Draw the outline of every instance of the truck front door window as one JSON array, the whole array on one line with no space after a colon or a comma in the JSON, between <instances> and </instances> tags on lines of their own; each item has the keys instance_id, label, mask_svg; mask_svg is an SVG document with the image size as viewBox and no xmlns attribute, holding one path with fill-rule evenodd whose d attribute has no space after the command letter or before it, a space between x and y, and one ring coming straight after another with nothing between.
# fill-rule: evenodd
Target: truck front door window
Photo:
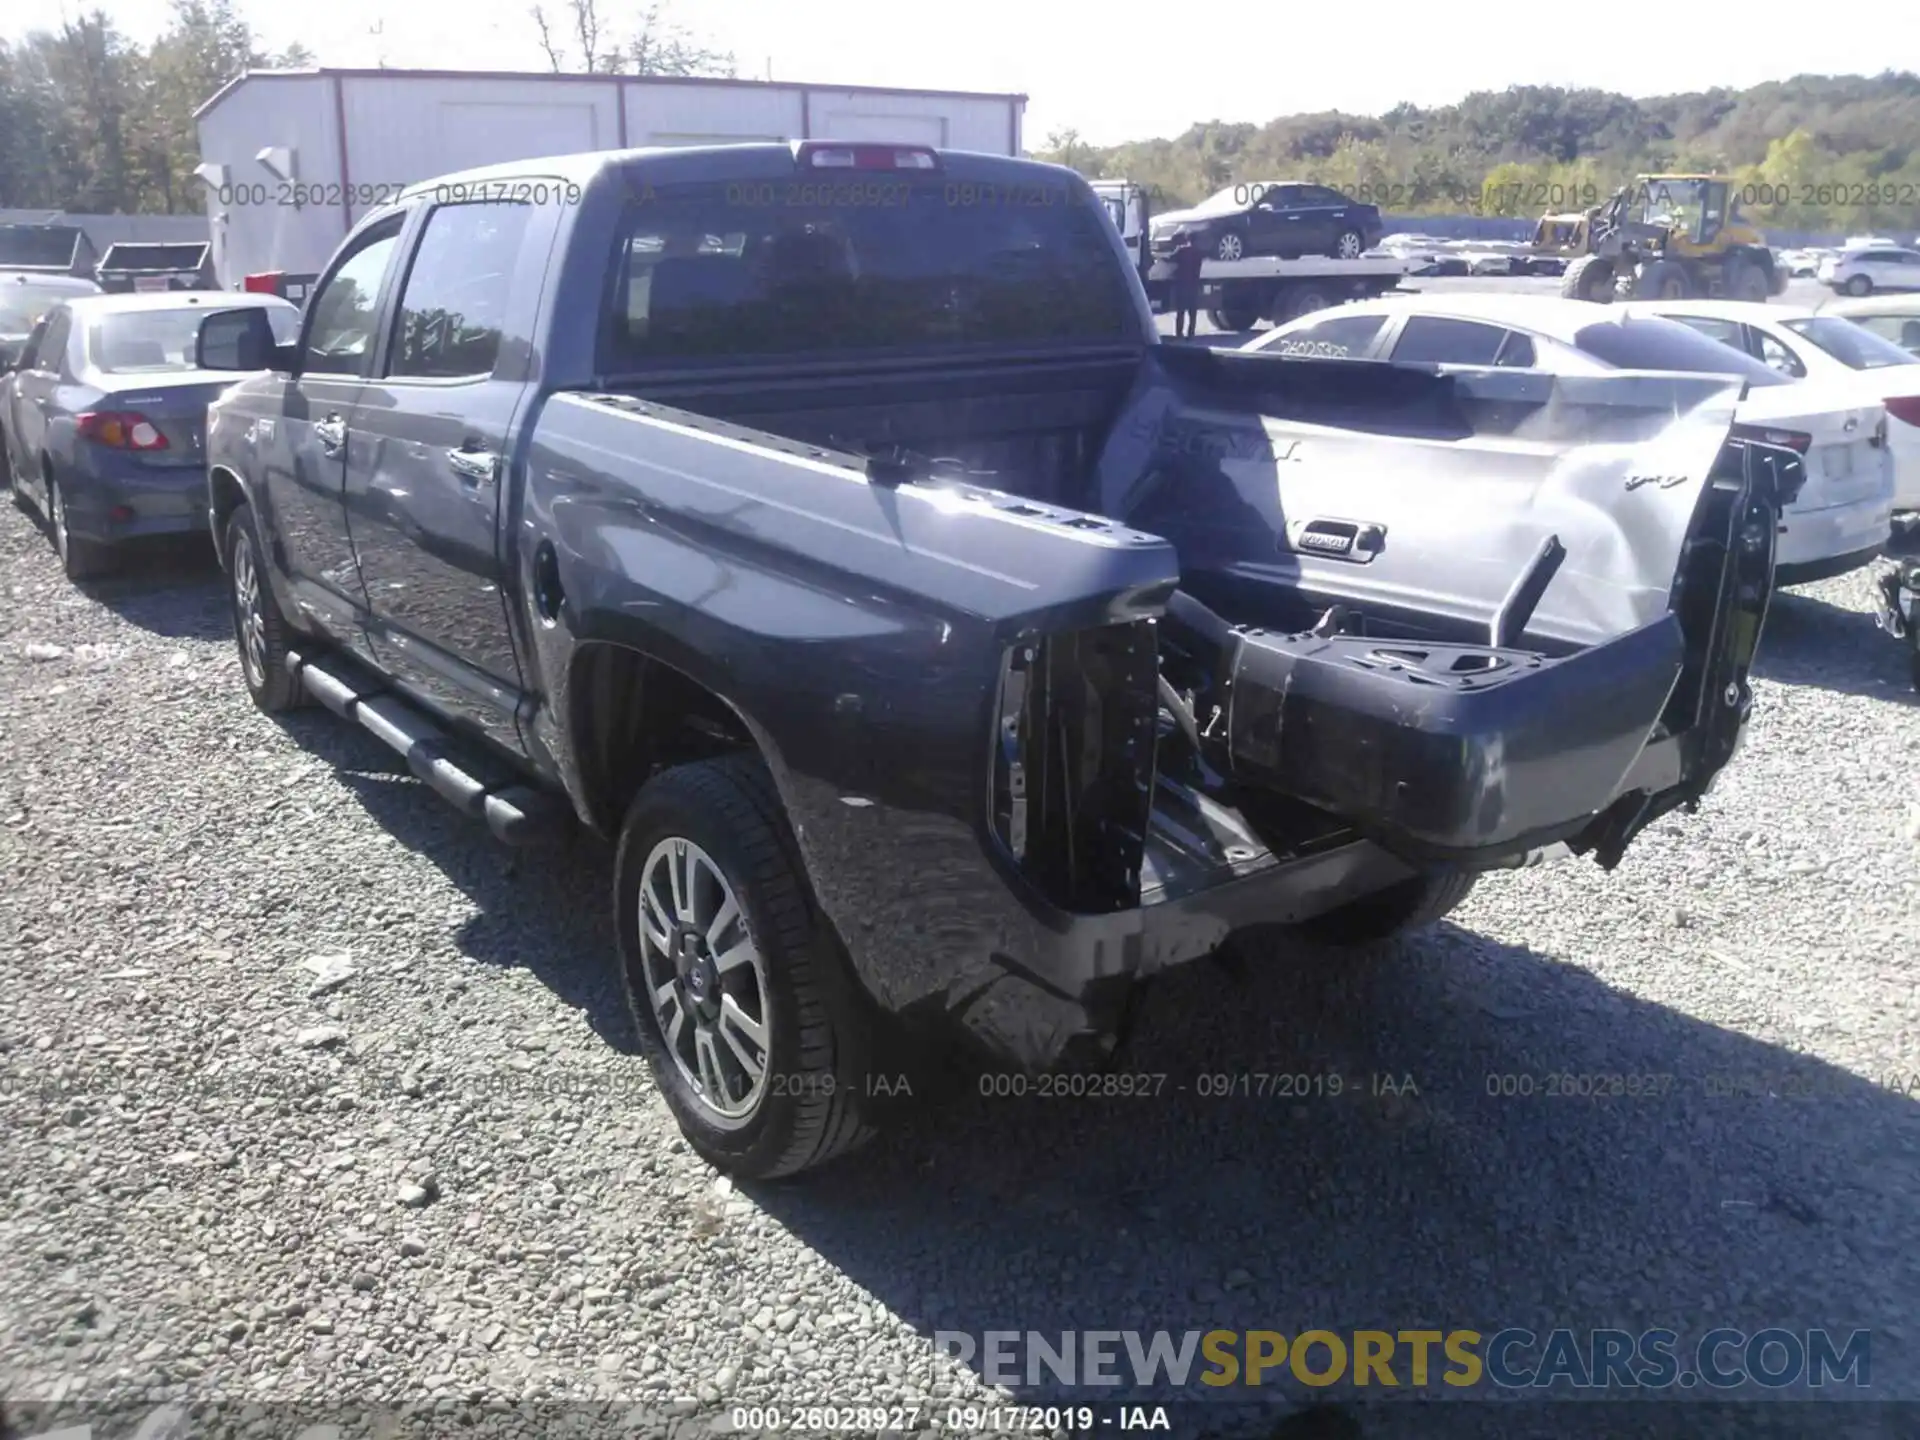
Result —
<instances>
[{"instance_id":1,"label":"truck front door window","mask_svg":"<svg viewBox=\"0 0 1920 1440\"><path fill-rule=\"evenodd\" d=\"M449 378L491 374L499 349L511 276L532 210L526 203L474 203L441 206L433 210L403 286L389 371L391 375Z\"/></svg>"},{"instance_id":2,"label":"truck front door window","mask_svg":"<svg viewBox=\"0 0 1920 1440\"><path fill-rule=\"evenodd\" d=\"M1003 345L1109 344L1138 337L1126 268L1115 261L1103 209L1067 190L968 183L890 175L857 181L798 186L787 181L661 186L630 211L602 342L605 369L616 374L691 358L716 359Z\"/></svg>"},{"instance_id":3,"label":"truck front door window","mask_svg":"<svg viewBox=\"0 0 1920 1440\"><path fill-rule=\"evenodd\" d=\"M299 366L302 374L366 375L371 363L381 282L397 246L399 227L397 219L391 232L382 234L353 254L330 276L310 302L312 318L308 326Z\"/></svg>"}]
</instances>

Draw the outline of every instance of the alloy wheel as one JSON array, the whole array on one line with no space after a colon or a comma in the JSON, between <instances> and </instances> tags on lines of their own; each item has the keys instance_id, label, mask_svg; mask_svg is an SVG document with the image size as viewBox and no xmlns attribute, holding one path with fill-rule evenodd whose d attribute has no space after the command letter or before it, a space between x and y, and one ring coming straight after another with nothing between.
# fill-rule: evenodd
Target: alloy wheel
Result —
<instances>
[{"instance_id":1,"label":"alloy wheel","mask_svg":"<svg viewBox=\"0 0 1920 1440\"><path fill-rule=\"evenodd\" d=\"M236 621L240 637L242 659L250 686L257 690L266 684L266 623L261 603L258 574L253 561L251 543L244 538L233 548L232 565Z\"/></svg>"},{"instance_id":2,"label":"alloy wheel","mask_svg":"<svg viewBox=\"0 0 1920 1440\"><path fill-rule=\"evenodd\" d=\"M64 567L69 561L70 537L66 510L62 490L58 482L49 478L47 483L48 505L48 520L56 553Z\"/></svg>"},{"instance_id":3,"label":"alloy wheel","mask_svg":"<svg viewBox=\"0 0 1920 1440\"><path fill-rule=\"evenodd\" d=\"M642 981L656 1026L678 1071L715 1122L733 1129L749 1122L765 1097L769 1085L771 1033L767 965L747 926L745 914L728 880L704 848L685 838L670 836L653 847L642 869L638 900Z\"/></svg>"}]
</instances>

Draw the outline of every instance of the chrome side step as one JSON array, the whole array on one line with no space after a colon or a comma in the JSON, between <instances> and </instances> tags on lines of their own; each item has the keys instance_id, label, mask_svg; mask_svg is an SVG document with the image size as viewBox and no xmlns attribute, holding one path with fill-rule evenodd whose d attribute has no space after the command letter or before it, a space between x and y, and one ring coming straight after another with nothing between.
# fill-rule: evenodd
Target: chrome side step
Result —
<instances>
[{"instance_id":1,"label":"chrome side step","mask_svg":"<svg viewBox=\"0 0 1920 1440\"><path fill-rule=\"evenodd\" d=\"M326 709L357 723L405 759L414 775L465 815L481 821L505 844L523 846L557 838L571 829L575 817L563 801L474 752L379 680L363 675L357 667L334 656L312 657L290 650L287 659L288 672Z\"/></svg>"}]
</instances>

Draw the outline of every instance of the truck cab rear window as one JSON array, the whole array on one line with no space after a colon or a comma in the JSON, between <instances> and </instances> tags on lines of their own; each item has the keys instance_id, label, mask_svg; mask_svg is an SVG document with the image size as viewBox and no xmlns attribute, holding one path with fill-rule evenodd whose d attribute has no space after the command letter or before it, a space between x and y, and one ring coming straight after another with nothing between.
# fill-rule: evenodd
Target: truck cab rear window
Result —
<instances>
[{"instance_id":1,"label":"truck cab rear window","mask_svg":"<svg viewBox=\"0 0 1920 1440\"><path fill-rule=\"evenodd\" d=\"M1098 207L1060 191L1049 204L959 203L952 192L976 190L937 181L889 178L800 186L781 182L661 187L630 208L615 262L610 311L603 332L606 368L617 371L678 361L975 346L1109 343L1130 337L1137 325L1125 262L1114 252L1111 224Z\"/></svg>"}]
</instances>

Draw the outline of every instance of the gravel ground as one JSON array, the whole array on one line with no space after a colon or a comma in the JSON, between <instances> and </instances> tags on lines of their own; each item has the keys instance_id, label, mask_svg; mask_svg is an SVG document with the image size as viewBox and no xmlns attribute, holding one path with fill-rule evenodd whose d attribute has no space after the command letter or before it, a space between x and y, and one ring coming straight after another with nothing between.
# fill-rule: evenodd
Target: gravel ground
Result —
<instances>
[{"instance_id":1,"label":"gravel ground","mask_svg":"<svg viewBox=\"0 0 1920 1440\"><path fill-rule=\"evenodd\" d=\"M1920 1013L1913 980L1920 899L1920 720L1899 648L1872 627L1861 576L1798 591L1776 609L1750 746L1699 815L1662 821L1612 877L1581 861L1491 879L1449 925L1342 974L1263 945L1243 976L1203 963L1159 981L1122 1068L1170 1076L1160 1098L1111 1101L959 1098L838 1170L796 1185L733 1191L687 1151L647 1079L612 980L607 855L594 845L515 855L426 792L371 737L319 711L275 723L245 702L217 571L195 552L168 553L87 594L64 583L40 534L10 510L0 515L0 1116L0 1393L14 1402L343 1404L610 1401L634 1434L724 1415L727 1402L887 1403L913 1396L992 1397L972 1371L933 1357L934 1330L1600 1326L1872 1328L1874 1395L1920 1399ZM1670 1075L1663 1093L1636 1101L1490 1097L1489 1075ZM1346 1076L1340 1099L1202 1098L1199 1074ZM1432 1416L1393 1406L1313 1434L1436 1435ZM1822 1435L1914 1433L1905 1418L1852 1409L1820 1420ZM1366 1072L1410 1078L1418 1094L1370 1095ZM1773 1093L1710 1094L1729 1075Z\"/></svg>"}]
</instances>

